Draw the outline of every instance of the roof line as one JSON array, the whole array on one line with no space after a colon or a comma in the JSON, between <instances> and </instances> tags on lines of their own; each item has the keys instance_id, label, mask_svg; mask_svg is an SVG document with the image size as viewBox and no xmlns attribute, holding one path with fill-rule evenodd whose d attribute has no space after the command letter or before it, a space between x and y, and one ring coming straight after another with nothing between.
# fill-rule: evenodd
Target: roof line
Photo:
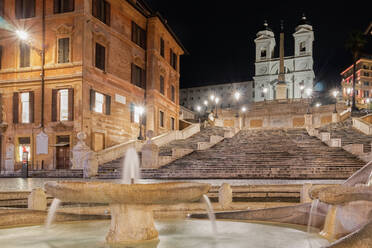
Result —
<instances>
[{"instance_id":1,"label":"roof line","mask_svg":"<svg viewBox=\"0 0 372 248\"><path fill-rule=\"evenodd\" d=\"M126 0L129 4L142 14L143 16L147 18L154 17L158 17L159 19L166 28L167 30L175 40L176 42L181 48L184 52L185 55L189 55L189 53L180 40L168 24L166 20L158 11L154 12L145 1L141 0L137 0L145 9L144 9L140 7L132 1L130 0ZM147 11L148 13L145 12Z\"/></svg>"}]
</instances>

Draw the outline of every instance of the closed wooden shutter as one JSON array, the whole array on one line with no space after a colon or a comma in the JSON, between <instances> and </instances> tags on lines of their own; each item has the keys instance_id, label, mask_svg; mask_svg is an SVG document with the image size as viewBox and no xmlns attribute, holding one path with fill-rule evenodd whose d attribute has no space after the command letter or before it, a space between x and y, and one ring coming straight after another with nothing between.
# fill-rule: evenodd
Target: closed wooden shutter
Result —
<instances>
[{"instance_id":1,"label":"closed wooden shutter","mask_svg":"<svg viewBox=\"0 0 372 248\"><path fill-rule=\"evenodd\" d=\"M17 19L23 18L23 0L16 0L15 3L15 14Z\"/></svg>"},{"instance_id":2,"label":"closed wooden shutter","mask_svg":"<svg viewBox=\"0 0 372 248\"><path fill-rule=\"evenodd\" d=\"M110 3L106 1L104 1L105 19L104 17L105 20L103 21L108 25L110 25L110 20L111 12Z\"/></svg>"},{"instance_id":3,"label":"closed wooden shutter","mask_svg":"<svg viewBox=\"0 0 372 248\"><path fill-rule=\"evenodd\" d=\"M34 123L34 107L35 103L34 98L34 92L32 91L30 92L29 93L29 102L30 100L29 109L30 107L29 112L29 117L30 123Z\"/></svg>"},{"instance_id":4,"label":"closed wooden shutter","mask_svg":"<svg viewBox=\"0 0 372 248\"><path fill-rule=\"evenodd\" d=\"M90 89L90 110L93 111L95 106L95 91L92 89Z\"/></svg>"},{"instance_id":5,"label":"closed wooden shutter","mask_svg":"<svg viewBox=\"0 0 372 248\"><path fill-rule=\"evenodd\" d=\"M13 95L13 123L15 124L19 122L19 94L18 92L14 92Z\"/></svg>"},{"instance_id":6,"label":"closed wooden shutter","mask_svg":"<svg viewBox=\"0 0 372 248\"><path fill-rule=\"evenodd\" d=\"M96 43L96 51L95 66L100 69L104 71L105 71L105 47L101 45L98 43Z\"/></svg>"},{"instance_id":7,"label":"closed wooden shutter","mask_svg":"<svg viewBox=\"0 0 372 248\"><path fill-rule=\"evenodd\" d=\"M100 0L92 0L92 14L94 17L98 17L98 1Z\"/></svg>"},{"instance_id":8,"label":"closed wooden shutter","mask_svg":"<svg viewBox=\"0 0 372 248\"><path fill-rule=\"evenodd\" d=\"M107 95L105 95L105 106L106 108L105 113L106 115L110 115L111 113L111 96Z\"/></svg>"},{"instance_id":9,"label":"closed wooden shutter","mask_svg":"<svg viewBox=\"0 0 372 248\"><path fill-rule=\"evenodd\" d=\"M20 45L20 67L29 67L30 65L30 46L28 44L21 42Z\"/></svg>"},{"instance_id":10,"label":"closed wooden shutter","mask_svg":"<svg viewBox=\"0 0 372 248\"><path fill-rule=\"evenodd\" d=\"M70 39L68 38L60 38L62 39L58 39L58 63L68 63L69 61L69 44Z\"/></svg>"},{"instance_id":11,"label":"closed wooden shutter","mask_svg":"<svg viewBox=\"0 0 372 248\"><path fill-rule=\"evenodd\" d=\"M35 0L23 0L23 18L28 18L35 17Z\"/></svg>"},{"instance_id":12,"label":"closed wooden shutter","mask_svg":"<svg viewBox=\"0 0 372 248\"><path fill-rule=\"evenodd\" d=\"M52 122L56 122L57 120L57 101L58 93L58 89L52 89L52 105L51 116L51 120Z\"/></svg>"},{"instance_id":13,"label":"closed wooden shutter","mask_svg":"<svg viewBox=\"0 0 372 248\"><path fill-rule=\"evenodd\" d=\"M61 13L61 0L54 0L54 5L53 9L54 7L54 11L55 15L57 13Z\"/></svg>"},{"instance_id":14,"label":"closed wooden shutter","mask_svg":"<svg viewBox=\"0 0 372 248\"><path fill-rule=\"evenodd\" d=\"M140 87L144 89L146 89L146 70L142 69L141 70L141 85Z\"/></svg>"},{"instance_id":15,"label":"closed wooden shutter","mask_svg":"<svg viewBox=\"0 0 372 248\"><path fill-rule=\"evenodd\" d=\"M160 38L160 53L163 58L164 56L164 47L165 49L164 44L164 39L162 38Z\"/></svg>"},{"instance_id":16,"label":"closed wooden shutter","mask_svg":"<svg viewBox=\"0 0 372 248\"><path fill-rule=\"evenodd\" d=\"M69 121L73 121L74 119L74 90L75 89L72 88L68 89L68 119Z\"/></svg>"},{"instance_id":17,"label":"closed wooden shutter","mask_svg":"<svg viewBox=\"0 0 372 248\"><path fill-rule=\"evenodd\" d=\"M0 0L0 16L3 17L4 15L4 1L6 0Z\"/></svg>"},{"instance_id":18,"label":"closed wooden shutter","mask_svg":"<svg viewBox=\"0 0 372 248\"><path fill-rule=\"evenodd\" d=\"M136 69L134 64L132 62L131 67L131 83L135 85L137 83L135 82L136 76L136 71L135 71Z\"/></svg>"}]
</instances>

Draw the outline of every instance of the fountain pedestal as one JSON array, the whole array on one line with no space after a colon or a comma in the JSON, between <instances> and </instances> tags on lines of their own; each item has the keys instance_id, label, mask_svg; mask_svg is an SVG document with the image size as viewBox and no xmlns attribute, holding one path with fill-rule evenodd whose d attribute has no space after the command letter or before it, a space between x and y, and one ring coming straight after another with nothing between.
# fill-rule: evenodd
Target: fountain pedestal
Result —
<instances>
[{"instance_id":1,"label":"fountain pedestal","mask_svg":"<svg viewBox=\"0 0 372 248\"><path fill-rule=\"evenodd\" d=\"M140 205L132 204L134 205L122 204L110 204L111 212L111 224L110 229L106 237L106 241L109 243L132 243L148 241L154 241L158 240L158 232L155 227L154 222L153 214L151 206L144 205Z\"/></svg>"}]
</instances>

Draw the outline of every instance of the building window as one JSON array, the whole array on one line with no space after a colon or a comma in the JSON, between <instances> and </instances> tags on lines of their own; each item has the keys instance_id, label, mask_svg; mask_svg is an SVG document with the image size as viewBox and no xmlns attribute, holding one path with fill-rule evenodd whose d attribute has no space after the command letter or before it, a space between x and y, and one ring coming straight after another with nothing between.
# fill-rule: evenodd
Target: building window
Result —
<instances>
[{"instance_id":1,"label":"building window","mask_svg":"<svg viewBox=\"0 0 372 248\"><path fill-rule=\"evenodd\" d=\"M136 44L144 49L146 49L146 31L139 26L134 22L132 22L132 41Z\"/></svg>"},{"instance_id":2,"label":"building window","mask_svg":"<svg viewBox=\"0 0 372 248\"><path fill-rule=\"evenodd\" d=\"M19 122L19 117L22 124L23 123L33 123L34 121L34 92L30 91L32 92L25 92L21 93L15 92L13 94L13 123L16 124Z\"/></svg>"},{"instance_id":3,"label":"building window","mask_svg":"<svg viewBox=\"0 0 372 248\"><path fill-rule=\"evenodd\" d=\"M176 70L177 70L177 61L178 59L177 54L174 53L172 49L170 49L170 63L172 67Z\"/></svg>"},{"instance_id":4,"label":"building window","mask_svg":"<svg viewBox=\"0 0 372 248\"><path fill-rule=\"evenodd\" d=\"M262 58L266 58L266 49L261 49L260 57Z\"/></svg>"},{"instance_id":5,"label":"building window","mask_svg":"<svg viewBox=\"0 0 372 248\"><path fill-rule=\"evenodd\" d=\"M110 7L110 3L104 0L92 0L92 15L104 23L108 25L110 25L110 18L111 12Z\"/></svg>"},{"instance_id":6,"label":"building window","mask_svg":"<svg viewBox=\"0 0 372 248\"><path fill-rule=\"evenodd\" d=\"M160 127L164 127L164 112L163 111L159 111L159 123Z\"/></svg>"},{"instance_id":7,"label":"building window","mask_svg":"<svg viewBox=\"0 0 372 248\"><path fill-rule=\"evenodd\" d=\"M160 76L160 93L164 95L165 90L164 89L164 77L162 76Z\"/></svg>"},{"instance_id":8,"label":"building window","mask_svg":"<svg viewBox=\"0 0 372 248\"><path fill-rule=\"evenodd\" d=\"M92 89L90 91L90 110L95 112L104 114L109 115L111 114L111 96L107 95L97 92Z\"/></svg>"},{"instance_id":9,"label":"building window","mask_svg":"<svg viewBox=\"0 0 372 248\"><path fill-rule=\"evenodd\" d=\"M68 89L53 89L52 92L52 121L54 122L58 120L61 121L71 121L73 120L74 98L74 92L72 88Z\"/></svg>"},{"instance_id":10,"label":"building window","mask_svg":"<svg viewBox=\"0 0 372 248\"><path fill-rule=\"evenodd\" d=\"M171 130L175 130L175 120L172 116L171 119Z\"/></svg>"},{"instance_id":11,"label":"building window","mask_svg":"<svg viewBox=\"0 0 372 248\"><path fill-rule=\"evenodd\" d=\"M175 88L172 84L171 89L171 99L174 103L175 101Z\"/></svg>"},{"instance_id":12,"label":"building window","mask_svg":"<svg viewBox=\"0 0 372 248\"><path fill-rule=\"evenodd\" d=\"M58 63L67 63L71 61L69 61L70 53L70 47L69 49L70 43L70 39L68 38L62 38L58 39Z\"/></svg>"},{"instance_id":13,"label":"building window","mask_svg":"<svg viewBox=\"0 0 372 248\"><path fill-rule=\"evenodd\" d=\"M23 42L21 42L20 45L20 66L21 68L25 67L29 67L30 65L30 46L27 44Z\"/></svg>"},{"instance_id":14,"label":"building window","mask_svg":"<svg viewBox=\"0 0 372 248\"><path fill-rule=\"evenodd\" d=\"M165 48L164 39L162 38L160 38L160 54L164 59L165 55Z\"/></svg>"},{"instance_id":15,"label":"building window","mask_svg":"<svg viewBox=\"0 0 372 248\"><path fill-rule=\"evenodd\" d=\"M35 0L16 0L15 3L15 14L17 19L30 18L35 16Z\"/></svg>"},{"instance_id":16,"label":"building window","mask_svg":"<svg viewBox=\"0 0 372 248\"><path fill-rule=\"evenodd\" d=\"M103 71L105 71L105 65L106 49L105 47L98 43L96 43L95 58L95 67L102 70Z\"/></svg>"},{"instance_id":17,"label":"building window","mask_svg":"<svg viewBox=\"0 0 372 248\"><path fill-rule=\"evenodd\" d=\"M369 73L368 72L364 72L363 75L367 77L369 77Z\"/></svg>"},{"instance_id":18,"label":"building window","mask_svg":"<svg viewBox=\"0 0 372 248\"><path fill-rule=\"evenodd\" d=\"M131 83L139 87L144 89L145 87L145 77L146 75L145 70L138 66L132 63L131 70Z\"/></svg>"},{"instance_id":19,"label":"building window","mask_svg":"<svg viewBox=\"0 0 372 248\"><path fill-rule=\"evenodd\" d=\"M300 53L305 53L306 51L306 42L304 41L302 42L300 42L299 49L300 49Z\"/></svg>"},{"instance_id":20,"label":"building window","mask_svg":"<svg viewBox=\"0 0 372 248\"><path fill-rule=\"evenodd\" d=\"M133 103L131 103L130 106L130 121L133 123L139 123L140 121L141 111L141 107L139 106L137 106Z\"/></svg>"},{"instance_id":21,"label":"building window","mask_svg":"<svg viewBox=\"0 0 372 248\"><path fill-rule=\"evenodd\" d=\"M22 161L23 159L24 153L28 152L27 160L30 160L31 156L31 146L30 137L19 137L18 140L18 147L19 161Z\"/></svg>"},{"instance_id":22,"label":"building window","mask_svg":"<svg viewBox=\"0 0 372 248\"><path fill-rule=\"evenodd\" d=\"M70 12L74 11L74 0L54 0L54 12L55 14L60 13Z\"/></svg>"},{"instance_id":23,"label":"building window","mask_svg":"<svg viewBox=\"0 0 372 248\"><path fill-rule=\"evenodd\" d=\"M367 81L368 82L364 82L364 86L369 86L369 82Z\"/></svg>"},{"instance_id":24,"label":"building window","mask_svg":"<svg viewBox=\"0 0 372 248\"><path fill-rule=\"evenodd\" d=\"M4 8L5 10L4 5L4 1L6 0L0 0L0 17L4 17Z\"/></svg>"},{"instance_id":25,"label":"building window","mask_svg":"<svg viewBox=\"0 0 372 248\"><path fill-rule=\"evenodd\" d=\"M364 92L364 97L369 97L369 92L370 91L366 90Z\"/></svg>"}]
</instances>

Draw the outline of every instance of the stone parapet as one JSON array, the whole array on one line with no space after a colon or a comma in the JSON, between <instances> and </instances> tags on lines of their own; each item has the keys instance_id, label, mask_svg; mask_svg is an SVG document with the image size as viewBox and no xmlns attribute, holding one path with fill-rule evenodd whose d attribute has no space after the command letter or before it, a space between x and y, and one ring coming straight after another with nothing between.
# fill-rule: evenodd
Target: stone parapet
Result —
<instances>
[{"instance_id":1,"label":"stone parapet","mask_svg":"<svg viewBox=\"0 0 372 248\"><path fill-rule=\"evenodd\" d=\"M355 155L362 155L364 152L364 145L362 144L351 144L343 146L343 149Z\"/></svg>"}]
</instances>

